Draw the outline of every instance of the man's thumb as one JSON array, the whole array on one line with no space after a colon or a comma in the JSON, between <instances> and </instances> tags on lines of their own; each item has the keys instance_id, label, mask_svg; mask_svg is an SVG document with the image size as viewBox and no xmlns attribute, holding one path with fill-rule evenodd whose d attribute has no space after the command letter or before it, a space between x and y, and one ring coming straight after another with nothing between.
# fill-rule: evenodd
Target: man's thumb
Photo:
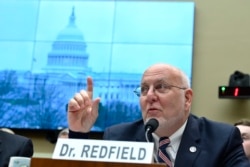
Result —
<instances>
[{"instance_id":1,"label":"man's thumb","mask_svg":"<svg viewBox=\"0 0 250 167\"><path fill-rule=\"evenodd\" d=\"M97 99L94 99L93 103L92 107L93 106L92 110L94 111L98 111L100 102L100 98L95 98Z\"/></svg>"}]
</instances>

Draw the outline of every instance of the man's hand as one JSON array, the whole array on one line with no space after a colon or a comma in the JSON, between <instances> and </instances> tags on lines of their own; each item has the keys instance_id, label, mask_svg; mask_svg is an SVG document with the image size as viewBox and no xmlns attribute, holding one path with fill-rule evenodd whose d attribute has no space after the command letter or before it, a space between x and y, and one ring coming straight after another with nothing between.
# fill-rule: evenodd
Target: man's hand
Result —
<instances>
[{"instance_id":1,"label":"man's hand","mask_svg":"<svg viewBox=\"0 0 250 167\"><path fill-rule=\"evenodd\" d=\"M93 100L93 81L91 77L87 77L87 90L81 90L80 92L76 93L74 97L70 99L69 103L68 104L68 119L69 129L76 132L81 132L85 133L90 131L90 130L94 124L98 116L98 110L100 99L99 97Z\"/></svg>"}]
</instances>

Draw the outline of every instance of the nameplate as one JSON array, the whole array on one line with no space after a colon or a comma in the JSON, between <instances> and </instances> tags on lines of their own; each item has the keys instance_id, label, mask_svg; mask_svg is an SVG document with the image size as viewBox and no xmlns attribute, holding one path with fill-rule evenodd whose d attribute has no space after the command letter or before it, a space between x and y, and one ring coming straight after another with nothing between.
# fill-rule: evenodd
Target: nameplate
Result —
<instances>
[{"instance_id":1,"label":"nameplate","mask_svg":"<svg viewBox=\"0 0 250 167\"><path fill-rule=\"evenodd\" d=\"M146 142L134 142L118 141L100 140L78 139L67 139L59 138L56 144L53 154L52 158L55 159L79 160L88 161L116 162L135 163L142 163L149 164L153 162L153 152L154 144Z\"/></svg>"}]
</instances>

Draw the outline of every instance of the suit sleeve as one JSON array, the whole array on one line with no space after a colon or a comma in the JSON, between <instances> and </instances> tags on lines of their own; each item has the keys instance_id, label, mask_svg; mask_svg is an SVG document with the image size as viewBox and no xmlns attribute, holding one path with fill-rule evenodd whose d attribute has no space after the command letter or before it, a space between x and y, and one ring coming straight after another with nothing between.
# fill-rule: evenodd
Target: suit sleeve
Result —
<instances>
[{"instance_id":1,"label":"suit sleeve","mask_svg":"<svg viewBox=\"0 0 250 167\"><path fill-rule=\"evenodd\" d=\"M25 139L27 140L24 140L22 144L20 149L19 156L30 157L34 156L33 155L34 150L33 149L33 144L31 140L29 139Z\"/></svg>"}]
</instances>

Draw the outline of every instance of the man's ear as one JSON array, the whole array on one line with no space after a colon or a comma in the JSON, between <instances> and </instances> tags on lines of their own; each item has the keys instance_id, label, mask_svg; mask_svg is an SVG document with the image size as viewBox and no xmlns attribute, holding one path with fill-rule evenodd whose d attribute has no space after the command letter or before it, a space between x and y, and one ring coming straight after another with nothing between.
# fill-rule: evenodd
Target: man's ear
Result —
<instances>
[{"instance_id":1,"label":"man's ear","mask_svg":"<svg viewBox=\"0 0 250 167\"><path fill-rule=\"evenodd\" d=\"M192 89L186 89L185 92L185 105L186 109L190 110L191 105L193 97L193 93Z\"/></svg>"}]
</instances>

